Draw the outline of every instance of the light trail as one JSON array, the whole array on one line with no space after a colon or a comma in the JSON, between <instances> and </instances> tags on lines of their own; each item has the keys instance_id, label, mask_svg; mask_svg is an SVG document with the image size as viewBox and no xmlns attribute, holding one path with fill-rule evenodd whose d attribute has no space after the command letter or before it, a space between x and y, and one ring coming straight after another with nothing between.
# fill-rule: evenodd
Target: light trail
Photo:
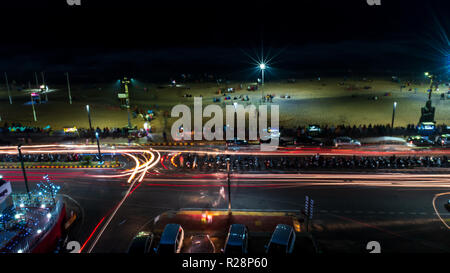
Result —
<instances>
[{"instance_id":1,"label":"light trail","mask_svg":"<svg viewBox=\"0 0 450 273\"><path fill-rule=\"evenodd\" d=\"M86 253L91 253L93 249L115 215L127 198L131 195L133 187L137 182L140 183L143 179L148 169L153 167L159 162L160 158L160 153L156 151L158 155L158 157L155 161L155 157L153 153L149 151L144 151L145 153L149 153L151 156L150 160L142 164L139 164L139 160L135 156L131 155L130 156L134 157L137 164L133 172L132 176L128 180L129 184L132 180L132 182L126 193L122 199L115 207L115 208L108 218L108 219L101 229L93 242ZM139 170L140 172L140 177L136 179L136 175Z\"/></svg>"},{"instance_id":2,"label":"light trail","mask_svg":"<svg viewBox=\"0 0 450 273\"><path fill-rule=\"evenodd\" d=\"M128 157L134 162L134 168L126 170L118 170L119 174L86 175L98 178L122 178L127 177L127 182L129 186L126 193L123 197L97 224L81 247L80 252L85 249L91 239L95 237L87 252L91 252L106 229L122 205L131 194L138 188L150 169L160 162L161 154L157 151L150 148L145 148L137 147L132 149L127 146L117 146L114 148L102 147L102 154L112 153L116 154L118 153ZM97 154L98 150L96 145L74 144L76 145L32 145L22 146L22 152L25 154L69 154L73 153L84 154ZM18 153L17 148L9 146L7 147L0 147L0 154L6 154L13 155ZM60 178L74 178L66 173L61 173L64 177L57 176ZM78 168L74 170L83 170L83 168ZM16 179L16 175L10 178ZM29 180L35 177L32 175Z\"/></svg>"},{"instance_id":3,"label":"light trail","mask_svg":"<svg viewBox=\"0 0 450 273\"><path fill-rule=\"evenodd\" d=\"M441 196L448 195L450 195L450 192L446 192L444 193L437 194L433 197L432 204L433 208L436 214L439 219L447 228L448 229L450 229L450 227L446 222L441 216L436 207L436 205L435 203L437 198Z\"/></svg>"}]
</instances>

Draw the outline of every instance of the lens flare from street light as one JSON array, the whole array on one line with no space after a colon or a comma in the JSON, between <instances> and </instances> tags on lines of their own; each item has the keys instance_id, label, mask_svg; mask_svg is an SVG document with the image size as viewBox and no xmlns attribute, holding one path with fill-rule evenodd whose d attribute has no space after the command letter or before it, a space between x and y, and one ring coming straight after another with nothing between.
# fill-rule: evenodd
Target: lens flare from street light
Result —
<instances>
[{"instance_id":1,"label":"lens flare from street light","mask_svg":"<svg viewBox=\"0 0 450 273\"><path fill-rule=\"evenodd\" d=\"M261 63L259 66L259 67L261 70L265 70L266 68L266 64L265 63Z\"/></svg>"}]
</instances>

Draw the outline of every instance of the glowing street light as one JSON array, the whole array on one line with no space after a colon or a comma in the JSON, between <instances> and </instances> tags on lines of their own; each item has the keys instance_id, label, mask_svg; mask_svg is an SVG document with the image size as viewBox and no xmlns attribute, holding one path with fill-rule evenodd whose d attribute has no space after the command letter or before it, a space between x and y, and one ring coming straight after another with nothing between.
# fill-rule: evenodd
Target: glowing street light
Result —
<instances>
[{"instance_id":1,"label":"glowing street light","mask_svg":"<svg viewBox=\"0 0 450 273\"><path fill-rule=\"evenodd\" d=\"M88 114L89 126L90 129L89 134L91 136L91 140L93 143L92 135L93 131L91 122L90 107L89 105L86 105L86 110Z\"/></svg>"},{"instance_id":2,"label":"glowing street light","mask_svg":"<svg viewBox=\"0 0 450 273\"><path fill-rule=\"evenodd\" d=\"M130 114L130 105L129 98L128 85L132 82L126 78L128 77L124 77L124 78L121 82L124 84L126 97L126 106L128 114L128 128L130 129L132 128Z\"/></svg>"},{"instance_id":3,"label":"glowing street light","mask_svg":"<svg viewBox=\"0 0 450 273\"><path fill-rule=\"evenodd\" d=\"M263 98L263 94L264 80L264 72L267 67L265 63L261 63L260 62L259 67L261 71L262 76L261 87L261 102Z\"/></svg>"},{"instance_id":4,"label":"glowing street light","mask_svg":"<svg viewBox=\"0 0 450 273\"><path fill-rule=\"evenodd\" d=\"M428 72L426 72L424 73L426 77L430 78L430 82L429 93L428 100L432 100L431 99L433 84L434 75L433 75Z\"/></svg>"},{"instance_id":5,"label":"glowing street light","mask_svg":"<svg viewBox=\"0 0 450 273\"><path fill-rule=\"evenodd\" d=\"M391 130L395 129L394 128L394 122L395 114L397 103L398 102L394 102L393 106L392 121L391 126Z\"/></svg>"}]
</instances>

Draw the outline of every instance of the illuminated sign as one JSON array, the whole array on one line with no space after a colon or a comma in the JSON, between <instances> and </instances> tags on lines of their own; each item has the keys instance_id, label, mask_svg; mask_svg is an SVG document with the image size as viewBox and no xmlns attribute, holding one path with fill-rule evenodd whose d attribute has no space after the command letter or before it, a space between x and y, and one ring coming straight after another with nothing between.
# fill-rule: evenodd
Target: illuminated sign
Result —
<instances>
[{"instance_id":1,"label":"illuminated sign","mask_svg":"<svg viewBox=\"0 0 450 273\"><path fill-rule=\"evenodd\" d=\"M77 128L75 127L70 127L68 128L64 128L64 133L75 133L77 132Z\"/></svg>"}]
</instances>

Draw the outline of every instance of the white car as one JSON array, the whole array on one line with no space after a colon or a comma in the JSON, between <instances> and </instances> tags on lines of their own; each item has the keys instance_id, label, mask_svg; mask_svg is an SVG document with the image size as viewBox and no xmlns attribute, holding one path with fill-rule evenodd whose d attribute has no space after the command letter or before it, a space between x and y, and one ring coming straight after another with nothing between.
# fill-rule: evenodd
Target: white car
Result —
<instances>
[{"instance_id":1,"label":"white car","mask_svg":"<svg viewBox=\"0 0 450 273\"><path fill-rule=\"evenodd\" d=\"M352 139L353 138L347 137L338 137L333 140L333 145L336 147L346 146L349 147L360 147L361 145L360 141Z\"/></svg>"}]
</instances>

